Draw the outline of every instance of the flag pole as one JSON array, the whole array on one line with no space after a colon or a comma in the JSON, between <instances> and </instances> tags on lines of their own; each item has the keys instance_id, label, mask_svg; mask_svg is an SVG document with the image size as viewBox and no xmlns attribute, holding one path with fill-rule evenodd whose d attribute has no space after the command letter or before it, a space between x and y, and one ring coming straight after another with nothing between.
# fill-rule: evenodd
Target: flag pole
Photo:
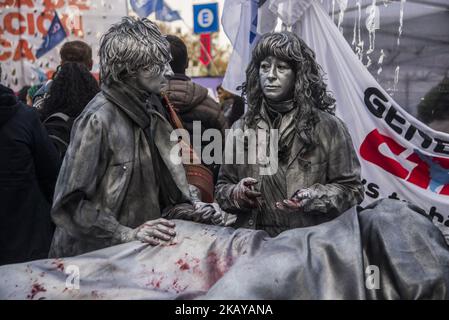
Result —
<instances>
[{"instance_id":1,"label":"flag pole","mask_svg":"<svg viewBox=\"0 0 449 320\"><path fill-rule=\"evenodd\" d=\"M200 49L203 49L206 53L208 57L210 62L208 68L207 66L207 71L209 77L210 75L210 64L212 64L216 74L218 75L218 70L212 58L212 57L207 51L203 44L199 40L200 44ZM188 30L191 34L194 34L193 29L189 27L181 15L179 15L183 24ZM212 36L211 38L211 45L212 43Z\"/></svg>"}]
</instances>

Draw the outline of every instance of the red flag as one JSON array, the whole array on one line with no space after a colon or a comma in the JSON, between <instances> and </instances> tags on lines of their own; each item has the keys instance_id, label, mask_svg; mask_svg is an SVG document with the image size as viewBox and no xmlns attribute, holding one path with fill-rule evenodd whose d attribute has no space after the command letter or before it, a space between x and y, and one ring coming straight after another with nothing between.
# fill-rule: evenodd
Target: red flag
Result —
<instances>
[{"instance_id":1,"label":"red flag","mask_svg":"<svg viewBox=\"0 0 449 320\"><path fill-rule=\"evenodd\" d=\"M211 53L211 37L210 33L203 33L205 34L200 34L201 53L200 54L200 62L206 66L212 61L210 61Z\"/></svg>"}]
</instances>

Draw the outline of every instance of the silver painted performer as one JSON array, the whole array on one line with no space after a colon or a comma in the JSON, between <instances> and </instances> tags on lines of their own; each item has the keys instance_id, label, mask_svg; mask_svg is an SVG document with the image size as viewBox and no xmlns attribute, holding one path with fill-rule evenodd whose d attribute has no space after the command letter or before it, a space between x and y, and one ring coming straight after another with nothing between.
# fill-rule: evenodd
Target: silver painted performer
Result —
<instances>
[{"instance_id":1,"label":"silver painted performer","mask_svg":"<svg viewBox=\"0 0 449 320\"><path fill-rule=\"evenodd\" d=\"M277 130L279 137L277 159L278 166L274 174L260 175L260 164L250 164L247 156L245 164L224 164L221 168L216 189L216 198L222 209L238 215L236 226L264 230L274 236L285 230L319 224L334 218L351 207L361 202L363 198L363 188L360 178L360 165L347 129L343 122L333 115L334 99L327 93L320 66L316 63L313 51L297 36L289 32L264 34L254 49L251 61L246 71L246 81L245 88L248 107L248 112L233 125L233 129L261 129L269 135L271 129ZM238 140L244 138L236 135Z\"/></svg>"},{"instance_id":2,"label":"silver painted performer","mask_svg":"<svg viewBox=\"0 0 449 320\"><path fill-rule=\"evenodd\" d=\"M169 64L171 57L168 43L155 24L148 20L125 17L121 22L114 25L103 35L99 49L102 86L101 91L86 107L74 124L70 143L57 182L52 213L52 217L57 226L49 257L72 256L126 242L138 240L155 245L172 240L176 233L174 222L165 219L175 218L199 221L221 223L220 217L225 215L215 206L197 203L193 206L183 166L175 164L170 160L170 151L173 146L169 136L173 129L168 120L167 110L162 103L160 91L168 76L173 74Z\"/></svg>"}]
</instances>

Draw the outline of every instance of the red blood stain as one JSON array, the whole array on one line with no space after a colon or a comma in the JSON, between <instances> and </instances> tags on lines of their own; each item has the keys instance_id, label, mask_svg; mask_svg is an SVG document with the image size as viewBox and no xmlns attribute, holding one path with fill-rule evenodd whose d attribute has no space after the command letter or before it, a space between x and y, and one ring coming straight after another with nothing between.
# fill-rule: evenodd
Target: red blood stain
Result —
<instances>
[{"instance_id":1,"label":"red blood stain","mask_svg":"<svg viewBox=\"0 0 449 320\"><path fill-rule=\"evenodd\" d=\"M176 263L179 267L179 269L183 271L191 269L190 268L190 267L188 263L181 259L179 259Z\"/></svg>"},{"instance_id":2,"label":"red blood stain","mask_svg":"<svg viewBox=\"0 0 449 320\"><path fill-rule=\"evenodd\" d=\"M156 288L160 288L161 283L161 279L158 280L154 279L150 282L150 285Z\"/></svg>"},{"instance_id":3,"label":"red blood stain","mask_svg":"<svg viewBox=\"0 0 449 320\"><path fill-rule=\"evenodd\" d=\"M174 292L179 293L185 291L187 289L188 285L184 286L181 286L178 281L178 280L175 279L172 285L172 288L176 291Z\"/></svg>"},{"instance_id":4,"label":"red blood stain","mask_svg":"<svg viewBox=\"0 0 449 320\"><path fill-rule=\"evenodd\" d=\"M145 285L148 286L152 286L154 288L160 288L161 286L161 284L164 278L164 276L162 276L157 279L158 278L152 278L151 281L150 281Z\"/></svg>"},{"instance_id":5,"label":"red blood stain","mask_svg":"<svg viewBox=\"0 0 449 320\"><path fill-rule=\"evenodd\" d=\"M208 253L206 260L209 276L208 280L208 284L209 288L225 274L229 269L233 263L233 259L232 256L228 256L222 259L214 252L212 251Z\"/></svg>"},{"instance_id":6,"label":"red blood stain","mask_svg":"<svg viewBox=\"0 0 449 320\"><path fill-rule=\"evenodd\" d=\"M52 263L56 268L57 269L61 271L62 272L64 272L64 265L63 260L59 259L55 259Z\"/></svg>"},{"instance_id":7,"label":"red blood stain","mask_svg":"<svg viewBox=\"0 0 449 320\"><path fill-rule=\"evenodd\" d=\"M200 266L201 260L198 258L191 258L192 262L191 265L193 265L192 269L194 274L196 274L198 276L203 277L203 273L200 268Z\"/></svg>"},{"instance_id":8,"label":"red blood stain","mask_svg":"<svg viewBox=\"0 0 449 320\"><path fill-rule=\"evenodd\" d=\"M34 283L32 286L30 294L28 295L27 296L28 299L34 299L35 296L41 292L45 292L47 291L42 285L38 283Z\"/></svg>"}]
</instances>

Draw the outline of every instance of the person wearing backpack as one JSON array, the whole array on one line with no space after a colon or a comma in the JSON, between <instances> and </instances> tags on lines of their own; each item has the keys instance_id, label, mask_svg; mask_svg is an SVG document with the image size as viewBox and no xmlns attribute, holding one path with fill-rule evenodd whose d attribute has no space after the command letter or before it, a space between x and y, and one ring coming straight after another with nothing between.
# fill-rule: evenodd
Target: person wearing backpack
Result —
<instances>
[{"instance_id":1,"label":"person wearing backpack","mask_svg":"<svg viewBox=\"0 0 449 320\"><path fill-rule=\"evenodd\" d=\"M100 90L97 82L88 69L84 64L72 62L66 62L58 68L47 96L44 101L42 109L40 110L41 118L50 138L58 150L62 161L69 143L71 130L74 121L81 113L89 102Z\"/></svg>"},{"instance_id":2,"label":"person wearing backpack","mask_svg":"<svg viewBox=\"0 0 449 320\"><path fill-rule=\"evenodd\" d=\"M74 62L82 64L86 66L89 71L91 71L93 66L92 53L92 48L85 42L78 40L65 42L62 46L60 52L60 65L64 65L65 63ZM43 107L42 106L44 101L47 97L53 81L52 78L46 82L42 84L38 90L32 95L32 106L39 110Z\"/></svg>"},{"instance_id":3,"label":"person wearing backpack","mask_svg":"<svg viewBox=\"0 0 449 320\"><path fill-rule=\"evenodd\" d=\"M0 265L25 262L31 260L42 259L47 257L54 231L54 227L51 221L50 211L54 188L59 170L60 160L56 149L46 133L35 108L31 108L19 101L12 90L0 84Z\"/></svg>"}]
</instances>

